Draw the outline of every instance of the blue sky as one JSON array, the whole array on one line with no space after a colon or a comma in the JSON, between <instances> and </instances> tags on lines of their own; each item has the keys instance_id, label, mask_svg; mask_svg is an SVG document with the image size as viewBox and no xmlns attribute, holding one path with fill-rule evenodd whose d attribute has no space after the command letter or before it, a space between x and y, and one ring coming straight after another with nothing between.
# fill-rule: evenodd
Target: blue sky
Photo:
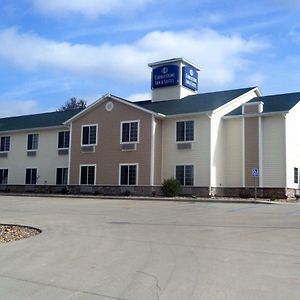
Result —
<instances>
[{"instance_id":1,"label":"blue sky","mask_svg":"<svg viewBox=\"0 0 300 300\"><path fill-rule=\"evenodd\" d=\"M85 99L90 103L109 92L118 96L135 100L149 98L150 92L150 70L147 65L149 62L176 57L183 57L200 66L202 70L199 75L199 92L203 92L253 86L259 86L264 95L300 91L300 27L299 22L300 0L263 0L242 1L174 0L170 1L148 0L14 0L0 0L0 116L7 116L55 110L72 96Z\"/></svg>"}]
</instances>

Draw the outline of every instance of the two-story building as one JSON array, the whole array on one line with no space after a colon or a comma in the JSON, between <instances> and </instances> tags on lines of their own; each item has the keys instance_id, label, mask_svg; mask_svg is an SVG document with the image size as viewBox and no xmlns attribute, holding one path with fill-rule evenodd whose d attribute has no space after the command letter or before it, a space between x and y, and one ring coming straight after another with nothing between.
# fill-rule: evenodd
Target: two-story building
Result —
<instances>
[{"instance_id":1,"label":"two-story building","mask_svg":"<svg viewBox=\"0 0 300 300\"><path fill-rule=\"evenodd\" d=\"M300 145L296 136L300 125L300 93L267 96L263 97L257 87L253 87L207 93L198 93L198 67L182 58L176 58L149 64L152 70L152 96L150 100L134 102L109 94L105 95L83 110L51 113L0 119L0 184L2 188L17 185L33 188L34 185L59 187L67 185L71 191L110 194L118 194L126 192L143 195L158 191L163 180L174 176L180 181L186 194L227 196L252 194L254 185L258 187L258 195L263 196L277 195L281 197L293 195L299 191Z\"/></svg>"}]
</instances>

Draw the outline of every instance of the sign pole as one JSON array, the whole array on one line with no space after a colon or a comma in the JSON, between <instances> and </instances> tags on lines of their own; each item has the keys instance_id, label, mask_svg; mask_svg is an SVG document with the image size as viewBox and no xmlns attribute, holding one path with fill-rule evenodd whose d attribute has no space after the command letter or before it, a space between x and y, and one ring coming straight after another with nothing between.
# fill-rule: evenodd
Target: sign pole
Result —
<instances>
[{"instance_id":1,"label":"sign pole","mask_svg":"<svg viewBox=\"0 0 300 300\"><path fill-rule=\"evenodd\" d=\"M254 188L255 199L256 201L257 195L257 185L256 180L257 182L256 178L257 178L255 175L254 180L254 184L255 190Z\"/></svg>"}]
</instances>

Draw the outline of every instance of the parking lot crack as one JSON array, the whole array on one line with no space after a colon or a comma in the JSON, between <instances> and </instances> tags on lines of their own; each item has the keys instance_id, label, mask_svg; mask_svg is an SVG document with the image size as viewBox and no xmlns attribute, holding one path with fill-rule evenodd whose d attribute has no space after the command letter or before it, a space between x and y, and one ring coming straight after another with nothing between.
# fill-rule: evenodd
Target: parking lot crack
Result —
<instances>
[{"instance_id":1,"label":"parking lot crack","mask_svg":"<svg viewBox=\"0 0 300 300\"><path fill-rule=\"evenodd\" d=\"M157 300L161 299L160 298L160 295L162 291L162 289L159 284L159 279L153 274L152 274L145 272L142 271L138 271L136 272L152 278L152 280L153 278L157 289Z\"/></svg>"}]
</instances>

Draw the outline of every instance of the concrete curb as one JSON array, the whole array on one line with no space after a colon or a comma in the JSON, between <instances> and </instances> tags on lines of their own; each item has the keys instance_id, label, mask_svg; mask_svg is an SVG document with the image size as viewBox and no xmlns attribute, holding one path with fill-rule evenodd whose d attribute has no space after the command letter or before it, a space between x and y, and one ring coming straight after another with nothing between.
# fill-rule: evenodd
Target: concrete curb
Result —
<instances>
[{"instance_id":1,"label":"concrete curb","mask_svg":"<svg viewBox=\"0 0 300 300\"><path fill-rule=\"evenodd\" d=\"M171 198L163 197L155 197L121 196L106 196L88 195L54 194L39 194L33 193L35 194L27 193L0 193L0 196L30 197L60 198L73 198L86 199L109 200L125 200L146 201L169 202L179 202L202 203L235 203L258 204L276 204L276 205L280 204L297 203L297 201L291 201L284 199L281 201L273 201L266 199L258 199L250 198L246 199L238 198L205 198L177 197L169 197Z\"/></svg>"}]
</instances>

